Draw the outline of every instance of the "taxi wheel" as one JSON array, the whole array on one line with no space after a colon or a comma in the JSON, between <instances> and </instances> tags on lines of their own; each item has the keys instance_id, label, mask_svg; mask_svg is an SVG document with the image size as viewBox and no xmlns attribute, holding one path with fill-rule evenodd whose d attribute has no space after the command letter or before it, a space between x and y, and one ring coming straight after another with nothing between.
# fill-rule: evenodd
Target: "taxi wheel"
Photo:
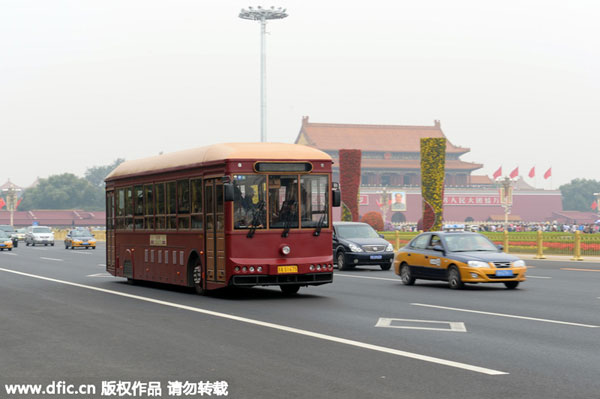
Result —
<instances>
[{"instance_id":1,"label":"taxi wheel","mask_svg":"<svg viewBox=\"0 0 600 399\"><path fill-rule=\"evenodd\" d=\"M345 263L345 255L343 251L339 251L336 258L337 262L338 270L347 270L348 268L346 264Z\"/></svg>"},{"instance_id":2,"label":"taxi wheel","mask_svg":"<svg viewBox=\"0 0 600 399\"><path fill-rule=\"evenodd\" d=\"M517 281L508 281L510 282L505 282L504 285L505 285L507 289L515 289L519 284L519 282Z\"/></svg>"},{"instance_id":3,"label":"taxi wheel","mask_svg":"<svg viewBox=\"0 0 600 399\"><path fill-rule=\"evenodd\" d=\"M8 248L8 251L12 251L12 248Z\"/></svg>"},{"instance_id":4,"label":"taxi wheel","mask_svg":"<svg viewBox=\"0 0 600 399\"><path fill-rule=\"evenodd\" d=\"M404 285L414 285L416 279L412 276L409 265L403 262L400 268L400 274L401 280Z\"/></svg>"},{"instance_id":5,"label":"taxi wheel","mask_svg":"<svg viewBox=\"0 0 600 399\"><path fill-rule=\"evenodd\" d=\"M300 287L299 285L295 284L289 284L287 285L280 285L280 288L283 294L286 295L293 295L297 293L299 291Z\"/></svg>"},{"instance_id":6,"label":"taxi wheel","mask_svg":"<svg viewBox=\"0 0 600 399\"><path fill-rule=\"evenodd\" d=\"M464 288L464 284L461 279L459 271L455 266L451 267L448 273L448 282L451 289L460 289Z\"/></svg>"}]
</instances>

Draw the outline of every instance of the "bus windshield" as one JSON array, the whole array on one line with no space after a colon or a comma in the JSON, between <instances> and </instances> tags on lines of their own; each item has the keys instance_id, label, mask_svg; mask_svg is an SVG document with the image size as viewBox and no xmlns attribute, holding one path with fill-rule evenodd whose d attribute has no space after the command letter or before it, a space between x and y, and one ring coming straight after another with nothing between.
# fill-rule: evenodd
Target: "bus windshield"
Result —
<instances>
[{"instance_id":1,"label":"bus windshield","mask_svg":"<svg viewBox=\"0 0 600 399\"><path fill-rule=\"evenodd\" d=\"M317 228L329 226L329 185L328 176L322 175L272 174L268 175L235 175L233 179L234 183L234 229L248 229L253 228L260 229L271 228L275 229L304 228Z\"/></svg>"}]
</instances>

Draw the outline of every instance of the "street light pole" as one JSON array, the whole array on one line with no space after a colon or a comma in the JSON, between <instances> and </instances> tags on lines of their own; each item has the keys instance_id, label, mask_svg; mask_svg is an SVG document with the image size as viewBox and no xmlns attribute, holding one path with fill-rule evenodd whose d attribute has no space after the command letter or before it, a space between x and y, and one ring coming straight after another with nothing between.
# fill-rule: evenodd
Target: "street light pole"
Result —
<instances>
[{"instance_id":1,"label":"street light pole","mask_svg":"<svg viewBox=\"0 0 600 399\"><path fill-rule=\"evenodd\" d=\"M270 7L270 9L266 9L259 6L255 9L249 6L248 10L244 9L240 11L239 17L243 19L260 21L261 25L261 59L260 66L261 70L260 75L261 86L260 90L261 102L261 142L266 142L267 138L266 134L266 26L267 20L282 19L288 16L286 9Z\"/></svg>"},{"instance_id":2,"label":"street light pole","mask_svg":"<svg viewBox=\"0 0 600 399\"><path fill-rule=\"evenodd\" d=\"M508 223L508 215L510 214L512 205L512 185L514 182L509 177L505 177L499 181L501 186L500 187L500 202L504 210L504 231L507 231Z\"/></svg>"},{"instance_id":3,"label":"street light pole","mask_svg":"<svg viewBox=\"0 0 600 399\"><path fill-rule=\"evenodd\" d=\"M10 225L14 227L14 212L16 207L17 201L17 193L22 189L16 188L12 183L8 188L1 190L6 193L6 203L7 209L10 214Z\"/></svg>"}]
</instances>

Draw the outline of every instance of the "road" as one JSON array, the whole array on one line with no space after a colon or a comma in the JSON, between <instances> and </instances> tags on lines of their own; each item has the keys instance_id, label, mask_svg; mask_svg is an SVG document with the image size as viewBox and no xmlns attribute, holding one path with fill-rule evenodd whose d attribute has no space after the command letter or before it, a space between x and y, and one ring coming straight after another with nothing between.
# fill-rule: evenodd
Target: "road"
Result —
<instances>
[{"instance_id":1,"label":"road","mask_svg":"<svg viewBox=\"0 0 600 399\"><path fill-rule=\"evenodd\" d=\"M22 247L0 253L0 397L6 397L5 384L49 384L56 381L97 386L96 395L76 395L52 397L101 397L102 381L160 381L165 398L169 381L209 382L226 381L230 398L600 398L600 344L600 263L528 260L528 280L515 290L505 290L503 285L475 285L461 291L450 291L445 283L418 281L414 287L403 286L393 272L367 267L336 273L333 284L302 289L296 297L284 297L277 288L259 288L221 292L201 298L187 289L155 284L131 285L104 272L104 245L95 250L66 250L62 247Z\"/></svg>"}]
</instances>

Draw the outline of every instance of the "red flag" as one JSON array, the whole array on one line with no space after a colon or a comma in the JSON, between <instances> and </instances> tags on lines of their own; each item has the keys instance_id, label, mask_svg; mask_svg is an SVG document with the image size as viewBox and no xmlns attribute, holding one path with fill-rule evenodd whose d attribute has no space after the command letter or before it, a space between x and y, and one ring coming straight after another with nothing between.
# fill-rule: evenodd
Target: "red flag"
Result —
<instances>
[{"instance_id":1,"label":"red flag","mask_svg":"<svg viewBox=\"0 0 600 399\"><path fill-rule=\"evenodd\" d=\"M594 201L591 205L591 209L596 210L598 205L597 202L598 201Z\"/></svg>"},{"instance_id":2,"label":"red flag","mask_svg":"<svg viewBox=\"0 0 600 399\"><path fill-rule=\"evenodd\" d=\"M493 179L496 179L501 176L502 172L502 167L499 167L493 174Z\"/></svg>"},{"instance_id":3,"label":"red flag","mask_svg":"<svg viewBox=\"0 0 600 399\"><path fill-rule=\"evenodd\" d=\"M528 175L531 179L532 178L535 176L535 167L536 166L532 167Z\"/></svg>"},{"instance_id":4,"label":"red flag","mask_svg":"<svg viewBox=\"0 0 600 399\"><path fill-rule=\"evenodd\" d=\"M519 173L518 171L518 167L516 167L510 174L509 176L512 180L512 178L516 178L517 177Z\"/></svg>"},{"instance_id":5,"label":"red flag","mask_svg":"<svg viewBox=\"0 0 600 399\"><path fill-rule=\"evenodd\" d=\"M552 172L551 171L551 166L545 173L543 177L545 178L543 179L549 179L547 178L551 177Z\"/></svg>"},{"instance_id":6,"label":"red flag","mask_svg":"<svg viewBox=\"0 0 600 399\"><path fill-rule=\"evenodd\" d=\"M3 198L0 198L0 209L2 209L5 205L6 204Z\"/></svg>"},{"instance_id":7,"label":"red flag","mask_svg":"<svg viewBox=\"0 0 600 399\"><path fill-rule=\"evenodd\" d=\"M15 207L15 211L16 211L22 200L22 198L20 198L17 202L16 206Z\"/></svg>"}]
</instances>

